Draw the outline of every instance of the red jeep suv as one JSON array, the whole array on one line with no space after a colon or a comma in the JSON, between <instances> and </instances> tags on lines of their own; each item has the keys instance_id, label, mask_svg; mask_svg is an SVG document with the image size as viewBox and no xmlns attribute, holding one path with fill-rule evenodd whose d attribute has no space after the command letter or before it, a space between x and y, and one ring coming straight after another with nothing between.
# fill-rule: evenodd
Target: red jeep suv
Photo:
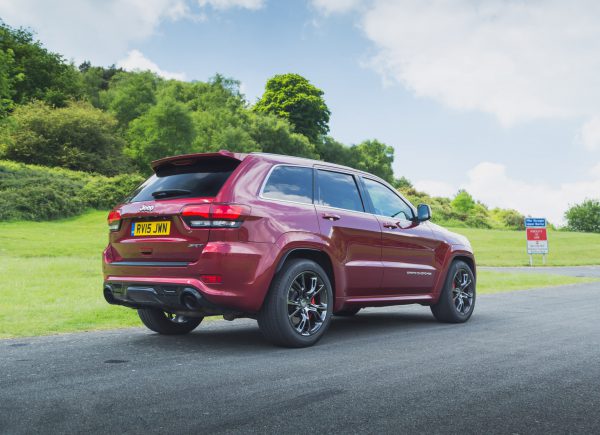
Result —
<instances>
[{"instance_id":1,"label":"red jeep suv","mask_svg":"<svg viewBox=\"0 0 600 435\"><path fill-rule=\"evenodd\" d=\"M430 208L426 205L413 206L386 182L373 175L343 166L308 159L260 153L243 154L221 151L216 153L192 154L165 158L152 163L154 174L108 215L109 243L103 254L104 296L107 302L137 309L142 322L150 329L161 334L185 334L196 328L205 316L221 315L228 320L243 317L255 318L267 339L278 345L300 347L312 345L324 335L334 315L353 316L362 308L417 303L428 306L439 321L457 323L469 320L475 305L475 262L470 244L465 237L452 233L430 222Z\"/></svg>"}]
</instances>

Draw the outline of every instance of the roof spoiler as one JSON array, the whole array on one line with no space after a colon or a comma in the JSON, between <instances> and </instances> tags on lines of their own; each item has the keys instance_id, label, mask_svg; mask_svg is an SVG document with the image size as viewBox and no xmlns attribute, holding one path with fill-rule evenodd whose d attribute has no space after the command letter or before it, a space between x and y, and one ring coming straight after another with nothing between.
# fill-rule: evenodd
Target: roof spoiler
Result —
<instances>
[{"instance_id":1,"label":"roof spoiler","mask_svg":"<svg viewBox=\"0 0 600 435\"><path fill-rule=\"evenodd\" d=\"M151 166L154 171L159 167L167 165L180 166L189 165L201 159L231 159L241 161L248 155L241 153L235 153L225 150L221 150L217 152L207 153L201 153L187 154L167 157L160 159L151 162Z\"/></svg>"}]
</instances>

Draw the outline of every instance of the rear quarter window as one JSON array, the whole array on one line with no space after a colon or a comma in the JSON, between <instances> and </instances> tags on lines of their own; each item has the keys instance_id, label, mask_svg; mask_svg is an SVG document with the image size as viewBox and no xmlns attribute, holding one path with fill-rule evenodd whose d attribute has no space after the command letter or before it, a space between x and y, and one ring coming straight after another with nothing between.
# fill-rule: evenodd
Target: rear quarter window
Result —
<instances>
[{"instance_id":1,"label":"rear quarter window","mask_svg":"<svg viewBox=\"0 0 600 435\"><path fill-rule=\"evenodd\" d=\"M313 202L313 168L294 166L276 166L269 175L264 186L261 196L265 198L295 202L310 204Z\"/></svg>"}]
</instances>

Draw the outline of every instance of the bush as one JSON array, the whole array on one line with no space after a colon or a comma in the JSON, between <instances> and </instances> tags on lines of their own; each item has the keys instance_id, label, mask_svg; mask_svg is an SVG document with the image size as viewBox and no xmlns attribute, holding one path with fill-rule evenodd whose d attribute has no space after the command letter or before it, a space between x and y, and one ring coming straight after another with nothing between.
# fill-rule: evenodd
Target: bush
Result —
<instances>
[{"instance_id":1,"label":"bush","mask_svg":"<svg viewBox=\"0 0 600 435\"><path fill-rule=\"evenodd\" d=\"M588 199L582 203L571 207L565 214L568 223L567 228L572 231L591 232L600 233L600 201Z\"/></svg>"},{"instance_id":2,"label":"bush","mask_svg":"<svg viewBox=\"0 0 600 435\"><path fill-rule=\"evenodd\" d=\"M81 195L86 201L88 207L99 209L110 209L123 200L128 194L132 192L144 181L144 177L137 175L120 175L113 177L94 177L86 184L82 190Z\"/></svg>"},{"instance_id":3,"label":"bush","mask_svg":"<svg viewBox=\"0 0 600 435\"><path fill-rule=\"evenodd\" d=\"M108 209L115 205L144 180L140 175L123 175L115 177L108 177L63 169L24 164L7 161L0 161L0 220L48 220L62 218L77 215L89 208Z\"/></svg>"},{"instance_id":4,"label":"bush","mask_svg":"<svg viewBox=\"0 0 600 435\"><path fill-rule=\"evenodd\" d=\"M89 103L71 103L68 107L54 109L40 101L17 107L3 128L6 129L1 138L5 143L2 147L3 158L31 164L63 167L69 169L113 175L125 171L123 151L124 142L116 132L116 120L110 115L94 108Z\"/></svg>"},{"instance_id":5,"label":"bush","mask_svg":"<svg viewBox=\"0 0 600 435\"><path fill-rule=\"evenodd\" d=\"M516 210L510 209L502 209L496 208L491 210L491 217L495 220L496 226L513 230L525 230L524 221L524 216Z\"/></svg>"}]
</instances>

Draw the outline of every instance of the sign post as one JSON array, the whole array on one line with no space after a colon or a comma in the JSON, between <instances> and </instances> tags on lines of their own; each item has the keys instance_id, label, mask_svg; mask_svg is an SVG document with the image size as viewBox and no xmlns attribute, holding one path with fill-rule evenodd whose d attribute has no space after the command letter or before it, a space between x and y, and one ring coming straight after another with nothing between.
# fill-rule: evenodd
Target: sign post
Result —
<instances>
[{"instance_id":1,"label":"sign post","mask_svg":"<svg viewBox=\"0 0 600 435\"><path fill-rule=\"evenodd\" d=\"M530 261L530 266L533 266L533 255L539 254L543 255L543 264L546 265L546 256L549 251L548 247L547 228L547 222L545 218L525 218L525 223L527 243L527 250Z\"/></svg>"}]
</instances>

